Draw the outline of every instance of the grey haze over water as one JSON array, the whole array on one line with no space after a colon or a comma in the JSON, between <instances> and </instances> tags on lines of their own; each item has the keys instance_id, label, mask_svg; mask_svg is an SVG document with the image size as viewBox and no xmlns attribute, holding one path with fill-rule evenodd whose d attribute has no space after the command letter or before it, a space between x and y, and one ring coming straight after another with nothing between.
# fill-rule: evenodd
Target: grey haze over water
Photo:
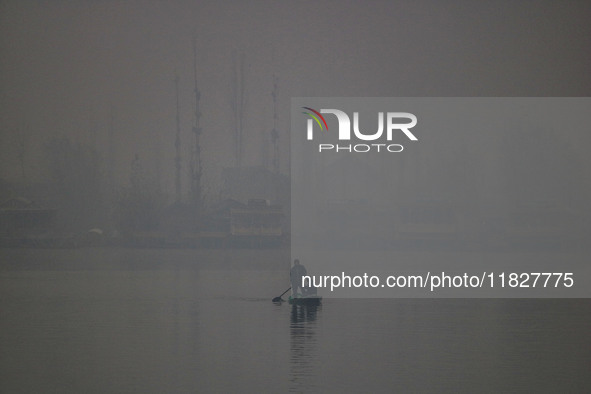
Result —
<instances>
[{"instance_id":1,"label":"grey haze over water","mask_svg":"<svg viewBox=\"0 0 591 394\"><path fill-rule=\"evenodd\" d=\"M232 101L236 64L244 58L244 166L260 166L266 159L265 139L273 128L273 77L278 84L279 173L290 174L290 99L294 97L589 97L591 90L591 4L577 1L429 1L252 1L4 1L0 3L0 200L19 196L21 185L35 185L35 201L49 209L56 198L44 187L53 180L47 154L48 142L59 137L96 154L94 168L111 191L130 185L136 156L145 172L159 185L161 204L171 205L175 189L175 72L179 77L179 113L182 142L182 199L187 200L189 144L193 122L193 38L197 52L197 82L201 93L203 181L211 202L220 194L222 168L234 166ZM325 299L318 309L271 304L270 300L289 287L290 249L148 249L119 247L50 249L18 247L0 249L0 392L9 392L394 392L590 392L589 300ZM558 128L545 133L545 140L508 131L489 137L492 145L501 146L513 136L531 149L510 152L509 161L527 163L525 175L512 178L514 193L527 199L557 200L583 219L588 212L591 133L586 128L567 133ZM96 191L83 182L69 182L60 195L97 204L84 207L85 227L107 217L108 200L93 200ZM410 264L421 254L437 259L457 259L469 266L476 253L433 248L398 250L393 246L392 257ZM475 191L452 176L424 178L440 185L423 193ZM568 247L526 250L529 259L555 259L557 268L570 251ZM456 147L470 153L470 145L452 147L442 142L429 165L436 168L439 158L453 162ZM554 182L548 189L538 163L553 170L551 178L567 184L568 198ZM493 246L481 253L489 258L502 260L511 250ZM494 151L486 151L486 164L505 160ZM555 138L561 143L556 157L545 155ZM508 173L486 169L489 177L503 177ZM482 147L486 141L470 135Z\"/></svg>"},{"instance_id":2,"label":"grey haze over water","mask_svg":"<svg viewBox=\"0 0 591 394\"><path fill-rule=\"evenodd\" d=\"M273 105L271 95L274 74L278 81L278 127L281 133L280 169L284 174L289 172L289 101L291 97L520 96L588 96L590 87L589 5L583 2L468 2L460 1L376 2L321 2L235 1L47 2L2 2L0 16L0 178L17 179L21 176L16 148L19 128L29 133L25 164L27 177L42 181L47 176L42 144L52 136L65 135L80 143L95 144L104 162L111 156L117 184L124 184L129 178L131 160L137 152L144 166L156 175L170 197L174 189L175 72L180 76L180 110L184 155L188 154L193 108L193 60L192 41L195 36L198 56L197 79L202 94L203 160L205 181L213 191L218 190L221 168L233 165L231 100L234 59L245 55L245 165L261 165L263 157L262 135L273 129ZM585 148L589 142L589 133L583 132L563 136L585 166L590 166ZM111 118L115 136L112 156L107 152Z\"/></svg>"}]
</instances>

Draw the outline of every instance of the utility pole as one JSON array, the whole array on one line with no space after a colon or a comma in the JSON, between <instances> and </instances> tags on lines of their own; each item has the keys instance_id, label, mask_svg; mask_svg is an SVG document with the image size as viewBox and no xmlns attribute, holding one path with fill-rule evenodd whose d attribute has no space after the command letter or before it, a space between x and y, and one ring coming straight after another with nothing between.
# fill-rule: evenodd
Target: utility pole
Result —
<instances>
[{"instance_id":1,"label":"utility pole","mask_svg":"<svg viewBox=\"0 0 591 394\"><path fill-rule=\"evenodd\" d=\"M25 164L26 153L28 142L28 130L26 125L22 121L22 125L16 130L18 131L17 138L17 147L16 145L17 156L19 160L21 172L21 177L23 184L26 179Z\"/></svg>"},{"instance_id":2,"label":"utility pole","mask_svg":"<svg viewBox=\"0 0 591 394\"><path fill-rule=\"evenodd\" d=\"M194 116L195 122L193 127L194 143L191 153L190 165L191 175L191 199L193 204L193 208L197 217L202 213L202 190L201 186L202 168L200 141L200 136L202 132L200 125L201 112L200 111L200 92L197 85L197 58L196 39L193 40L194 80L195 110Z\"/></svg>"},{"instance_id":3,"label":"utility pole","mask_svg":"<svg viewBox=\"0 0 591 394\"><path fill-rule=\"evenodd\" d=\"M233 96L231 102L235 122L234 141L235 147L236 167L242 167L242 151L244 122L244 98L245 88L244 55L242 54L238 55L234 53L233 66L234 70L233 83Z\"/></svg>"},{"instance_id":4,"label":"utility pole","mask_svg":"<svg viewBox=\"0 0 591 394\"><path fill-rule=\"evenodd\" d=\"M273 172L279 173L279 132L277 128L277 122L278 118L277 109L277 99L278 83L277 78L275 75L273 78L273 89L271 95L273 99L273 112L274 110L273 119L273 128L271 132L271 140L273 145L272 168Z\"/></svg>"},{"instance_id":5,"label":"utility pole","mask_svg":"<svg viewBox=\"0 0 591 394\"><path fill-rule=\"evenodd\" d=\"M177 205L181 203L181 137L180 120L179 97L179 78L175 71L175 80L174 78L176 97L176 128L175 147L176 151L175 160L175 194L176 199L175 201Z\"/></svg>"},{"instance_id":6,"label":"utility pole","mask_svg":"<svg viewBox=\"0 0 591 394\"><path fill-rule=\"evenodd\" d=\"M108 164L107 168L108 186L108 198L112 201L114 197L115 192L114 167L115 156L114 151L115 150L114 143L114 108L112 103L110 109L110 118L108 134Z\"/></svg>"}]
</instances>

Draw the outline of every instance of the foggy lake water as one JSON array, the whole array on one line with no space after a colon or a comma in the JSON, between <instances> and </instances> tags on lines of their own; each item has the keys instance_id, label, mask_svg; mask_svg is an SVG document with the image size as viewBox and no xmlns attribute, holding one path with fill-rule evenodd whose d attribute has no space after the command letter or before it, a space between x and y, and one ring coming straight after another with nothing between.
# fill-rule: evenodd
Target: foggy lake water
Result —
<instances>
[{"instance_id":1,"label":"foggy lake water","mask_svg":"<svg viewBox=\"0 0 591 394\"><path fill-rule=\"evenodd\" d=\"M289 250L256 250L222 251L96 248L67 250L0 249L0 393L107 393L292 392L588 392L591 385L591 311L589 299L324 299L322 305L314 308L272 304L271 299L289 287L288 270L290 259Z\"/></svg>"},{"instance_id":2,"label":"foggy lake water","mask_svg":"<svg viewBox=\"0 0 591 394\"><path fill-rule=\"evenodd\" d=\"M591 226L590 125L591 101L590 1L290 1L4 1L0 4L0 393L440 393L591 393ZM541 289L543 296L565 294L586 299L330 298L324 290L322 305L312 308L270 302L290 286L289 266L297 255L312 275L364 265L364 269L424 274L439 270L485 274L540 272L574 274L574 287ZM188 247L276 245L288 240L290 249L181 249ZM533 295L529 290L500 288L502 296ZM393 120L406 113L416 125ZM479 286L471 294L489 295Z\"/></svg>"}]
</instances>

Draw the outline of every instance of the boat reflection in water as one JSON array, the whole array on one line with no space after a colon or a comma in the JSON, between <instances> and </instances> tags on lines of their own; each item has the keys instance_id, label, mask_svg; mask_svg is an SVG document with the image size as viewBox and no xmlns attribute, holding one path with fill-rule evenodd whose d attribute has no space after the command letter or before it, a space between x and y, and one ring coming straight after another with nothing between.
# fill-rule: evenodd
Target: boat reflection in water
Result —
<instances>
[{"instance_id":1,"label":"boat reflection in water","mask_svg":"<svg viewBox=\"0 0 591 394\"><path fill-rule=\"evenodd\" d=\"M319 313L321 310L321 305L291 305L290 334L290 369L289 374L290 392L302 392L317 391L319 388L316 381L319 367L318 340L317 335Z\"/></svg>"}]
</instances>

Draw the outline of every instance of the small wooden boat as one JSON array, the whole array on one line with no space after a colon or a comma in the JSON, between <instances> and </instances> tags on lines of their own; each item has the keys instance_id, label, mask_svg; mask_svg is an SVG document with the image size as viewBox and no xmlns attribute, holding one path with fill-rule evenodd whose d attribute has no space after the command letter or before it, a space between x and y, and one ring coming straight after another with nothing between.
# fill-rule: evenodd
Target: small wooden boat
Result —
<instances>
[{"instance_id":1,"label":"small wooden boat","mask_svg":"<svg viewBox=\"0 0 591 394\"><path fill-rule=\"evenodd\" d=\"M317 295L308 295L304 296L304 295L297 294L294 296L290 296L288 300L289 304L294 305L318 305L321 303L322 297Z\"/></svg>"}]
</instances>

